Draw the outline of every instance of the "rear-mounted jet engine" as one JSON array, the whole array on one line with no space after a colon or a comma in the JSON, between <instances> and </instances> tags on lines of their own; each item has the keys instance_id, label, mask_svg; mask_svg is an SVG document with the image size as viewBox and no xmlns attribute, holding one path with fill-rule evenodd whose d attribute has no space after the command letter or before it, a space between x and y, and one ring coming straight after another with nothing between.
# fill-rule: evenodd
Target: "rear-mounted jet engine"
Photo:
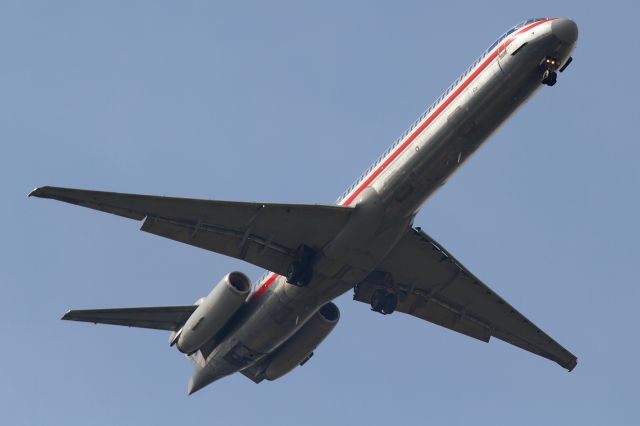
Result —
<instances>
[{"instance_id":1,"label":"rear-mounted jet engine","mask_svg":"<svg viewBox=\"0 0 640 426\"><path fill-rule=\"evenodd\" d=\"M231 272L224 277L213 289L208 296L202 298L196 302L197 308L178 332L173 336L171 344L175 344L180 351L187 354L192 354L206 343L227 324L231 318L244 303L251 290L251 284L249 278L241 272Z\"/></svg>"}]
</instances>

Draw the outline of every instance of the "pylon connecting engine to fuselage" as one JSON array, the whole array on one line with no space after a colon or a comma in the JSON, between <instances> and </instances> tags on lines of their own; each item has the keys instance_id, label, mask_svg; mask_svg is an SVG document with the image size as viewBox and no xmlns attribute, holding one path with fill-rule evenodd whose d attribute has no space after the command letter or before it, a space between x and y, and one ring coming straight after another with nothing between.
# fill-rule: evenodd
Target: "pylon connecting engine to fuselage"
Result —
<instances>
[{"instance_id":1,"label":"pylon connecting engine to fuselage","mask_svg":"<svg viewBox=\"0 0 640 426\"><path fill-rule=\"evenodd\" d=\"M251 283L248 277L240 272L231 272L220 281L206 297L199 299L196 303L198 307L189 318L184 325L171 339L171 345L175 344L179 351L188 354L194 353L215 336L228 322L244 303L251 290Z\"/></svg>"}]
</instances>

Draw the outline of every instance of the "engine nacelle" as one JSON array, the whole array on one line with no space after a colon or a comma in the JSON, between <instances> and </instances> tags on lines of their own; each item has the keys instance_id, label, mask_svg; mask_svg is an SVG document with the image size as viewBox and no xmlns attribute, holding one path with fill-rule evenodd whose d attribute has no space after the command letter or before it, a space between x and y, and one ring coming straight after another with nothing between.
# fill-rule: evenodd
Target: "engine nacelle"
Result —
<instances>
[{"instance_id":1,"label":"engine nacelle","mask_svg":"<svg viewBox=\"0 0 640 426\"><path fill-rule=\"evenodd\" d=\"M189 318L180 331L176 345L181 352L191 354L200 348L225 326L229 320L243 304L251 290L251 284L249 278L241 272L230 272L213 289L209 295L199 300L198 307Z\"/></svg>"},{"instance_id":2,"label":"engine nacelle","mask_svg":"<svg viewBox=\"0 0 640 426\"><path fill-rule=\"evenodd\" d=\"M339 310L334 303L330 302L321 307L306 323L275 352L265 371L264 376L267 380L275 380L283 376L308 359L314 350L326 337L333 330L339 319L340 315Z\"/></svg>"}]
</instances>

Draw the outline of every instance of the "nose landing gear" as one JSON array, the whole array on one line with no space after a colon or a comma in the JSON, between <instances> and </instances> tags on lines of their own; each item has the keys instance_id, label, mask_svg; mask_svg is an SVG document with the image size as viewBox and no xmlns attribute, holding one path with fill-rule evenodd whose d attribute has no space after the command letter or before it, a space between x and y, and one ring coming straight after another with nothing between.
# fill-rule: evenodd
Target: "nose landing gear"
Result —
<instances>
[{"instance_id":1,"label":"nose landing gear","mask_svg":"<svg viewBox=\"0 0 640 426\"><path fill-rule=\"evenodd\" d=\"M541 65L544 71L542 77L542 84L546 85L551 86L555 85L557 80L557 75L556 70L559 66L559 62L554 58L550 57L546 57Z\"/></svg>"},{"instance_id":2,"label":"nose landing gear","mask_svg":"<svg viewBox=\"0 0 640 426\"><path fill-rule=\"evenodd\" d=\"M553 71L546 70L543 76L542 84L549 85L547 86L552 86L556 84L557 80L557 72Z\"/></svg>"}]
</instances>

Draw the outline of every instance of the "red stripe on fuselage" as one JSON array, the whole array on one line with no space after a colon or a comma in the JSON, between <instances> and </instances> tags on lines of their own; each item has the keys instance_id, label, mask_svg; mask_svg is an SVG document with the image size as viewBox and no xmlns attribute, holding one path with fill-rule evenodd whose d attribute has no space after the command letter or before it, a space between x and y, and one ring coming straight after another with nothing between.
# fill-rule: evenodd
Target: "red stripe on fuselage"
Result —
<instances>
[{"instance_id":1,"label":"red stripe on fuselage","mask_svg":"<svg viewBox=\"0 0 640 426\"><path fill-rule=\"evenodd\" d=\"M278 276L278 274L274 273L272 273L260 287L256 291L252 296L251 299L252 300L256 298L266 291L266 290L275 280Z\"/></svg>"},{"instance_id":2,"label":"red stripe on fuselage","mask_svg":"<svg viewBox=\"0 0 640 426\"><path fill-rule=\"evenodd\" d=\"M386 167L392 163L442 112L455 100L462 91L468 87L479 74L484 71L493 60L514 40L515 36L532 28L543 23L551 20L546 20L534 23L518 31L508 38L491 52L482 64L477 67L475 71L450 94L445 101L441 103L439 107L423 121L399 147L360 184L354 192L339 204L345 206L350 205L358 195L378 177Z\"/></svg>"},{"instance_id":3,"label":"red stripe on fuselage","mask_svg":"<svg viewBox=\"0 0 640 426\"><path fill-rule=\"evenodd\" d=\"M546 20L533 23L519 30L508 37L488 55L486 59L457 87L436 109L433 113L429 115L391 155L385 160L349 195L339 204L343 206L349 206L361 192L375 180L382 172L387 167L459 96L459 94L463 91L476 79L478 75L484 71L489 65L515 38L518 35L544 23L551 21L558 18L552 18ZM264 293L269 286L274 282L279 275L273 272L251 297L251 301Z\"/></svg>"}]
</instances>

